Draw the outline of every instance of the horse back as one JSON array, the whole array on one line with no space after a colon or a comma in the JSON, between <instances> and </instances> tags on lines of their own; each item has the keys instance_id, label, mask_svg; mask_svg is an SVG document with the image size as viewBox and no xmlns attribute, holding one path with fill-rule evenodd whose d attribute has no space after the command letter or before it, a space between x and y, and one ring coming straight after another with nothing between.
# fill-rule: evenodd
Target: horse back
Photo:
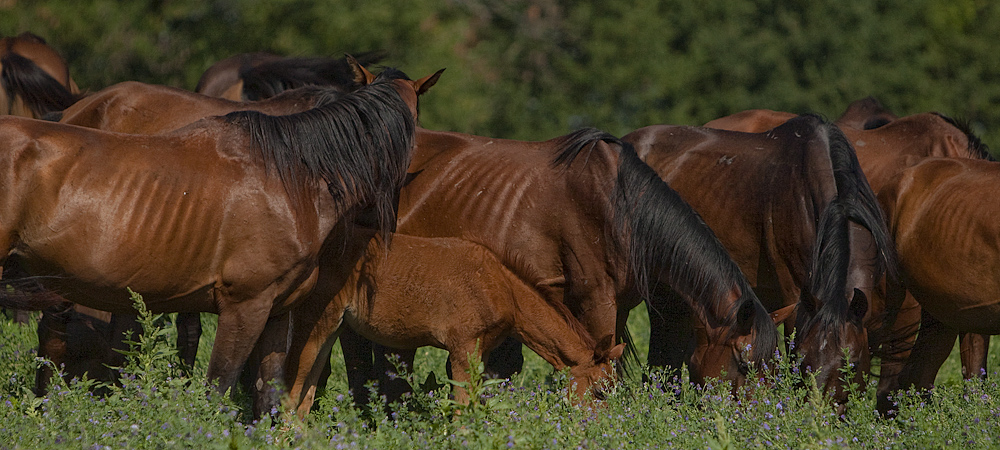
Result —
<instances>
[{"instance_id":1,"label":"horse back","mask_svg":"<svg viewBox=\"0 0 1000 450\"><path fill-rule=\"evenodd\" d=\"M241 280L254 271L267 272L269 267L244 267L233 262L263 251L274 252L269 260L302 259L304 254L315 253L324 238L314 212L295 210L280 182L253 165L219 149L242 142L238 137L208 126L183 136L143 136L112 133L46 122L7 118L0 122L0 139L6 171L0 175L0 183L8 188L3 194L0 221L8 246L27 258L33 273L71 274L76 281L120 288L129 286L155 299L158 292L184 293L203 290L224 278ZM114 305L91 305L103 309L114 309Z\"/></svg>"},{"instance_id":2,"label":"horse back","mask_svg":"<svg viewBox=\"0 0 1000 450\"><path fill-rule=\"evenodd\" d=\"M760 133L774 128L795 117L795 114L763 109L755 109L743 111L707 122L704 127L724 130L737 131L752 133Z\"/></svg>"}]
</instances>

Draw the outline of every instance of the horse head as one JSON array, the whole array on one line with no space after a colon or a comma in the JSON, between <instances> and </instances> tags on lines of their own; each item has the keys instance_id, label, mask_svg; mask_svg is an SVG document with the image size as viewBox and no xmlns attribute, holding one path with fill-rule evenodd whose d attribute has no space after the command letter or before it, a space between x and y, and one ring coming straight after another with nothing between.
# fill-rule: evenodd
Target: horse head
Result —
<instances>
[{"instance_id":1,"label":"horse head","mask_svg":"<svg viewBox=\"0 0 1000 450\"><path fill-rule=\"evenodd\" d=\"M735 286L729 293L729 303L735 306L728 315L714 315L724 320L713 319L710 315L695 313L698 318L695 322L696 346L689 364L691 382L702 385L710 378L714 378L731 382L734 393L747 383L747 378L752 372L763 375L767 360L773 356L776 348L776 332L775 327L766 311L749 289L745 291Z\"/></svg>"},{"instance_id":2,"label":"horse head","mask_svg":"<svg viewBox=\"0 0 1000 450\"><path fill-rule=\"evenodd\" d=\"M589 391L596 400L604 400L603 387L615 382L615 372L611 362L618 360L623 355L626 344L622 343L614 345L610 336L595 347L593 361L589 364L580 364L570 369L571 380L571 389L577 400L583 400Z\"/></svg>"}]
</instances>

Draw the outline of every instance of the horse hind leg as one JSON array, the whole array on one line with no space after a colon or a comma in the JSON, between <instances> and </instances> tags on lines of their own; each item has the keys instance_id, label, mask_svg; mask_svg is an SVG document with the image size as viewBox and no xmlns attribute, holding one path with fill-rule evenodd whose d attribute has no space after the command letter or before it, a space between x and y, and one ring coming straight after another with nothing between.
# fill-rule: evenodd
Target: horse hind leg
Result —
<instances>
[{"instance_id":1,"label":"horse hind leg","mask_svg":"<svg viewBox=\"0 0 1000 450\"><path fill-rule=\"evenodd\" d=\"M183 368L186 373L190 374L195 364L197 353L202 332L200 313L178 313L176 320L178 356L183 364Z\"/></svg>"},{"instance_id":2,"label":"horse hind leg","mask_svg":"<svg viewBox=\"0 0 1000 450\"><path fill-rule=\"evenodd\" d=\"M75 314L71 303L67 302L65 304L50 308L43 312L37 328L37 335L39 344L38 357L48 359L47 363L41 364L36 370L34 390L35 395L40 396L45 395L52 377L55 373L53 367L63 367L65 362L68 338L67 333L68 324L73 318Z\"/></svg>"},{"instance_id":3,"label":"horse hind leg","mask_svg":"<svg viewBox=\"0 0 1000 450\"><path fill-rule=\"evenodd\" d=\"M959 334L960 350L962 365L963 379L986 378L987 360L990 336L982 334L963 332Z\"/></svg>"}]
</instances>

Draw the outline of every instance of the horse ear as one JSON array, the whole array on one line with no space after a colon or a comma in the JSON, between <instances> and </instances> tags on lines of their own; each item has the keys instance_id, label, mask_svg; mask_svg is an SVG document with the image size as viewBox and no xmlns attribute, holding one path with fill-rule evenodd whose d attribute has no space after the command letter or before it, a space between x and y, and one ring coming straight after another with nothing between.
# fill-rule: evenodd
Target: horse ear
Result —
<instances>
[{"instance_id":1,"label":"horse ear","mask_svg":"<svg viewBox=\"0 0 1000 450\"><path fill-rule=\"evenodd\" d=\"M795 311L796 305L793 304L779 309L774 311L769 314L773 322L776 326L782 323L790 317Z\"/></svg>"},{"instance_id":2,"label":"horse ear","mask_svg":"<svg viewBox=\"0 0 1000 450\"><path fill-rule=\"evenodd\" d=\"M355 76L354 81L359 84L364 85L370 84L376 77L366 69L350 54L346 54L346 61L353 71Z\"/></svg>"},{"instance_id":3,"label":"horse ear","mask_svg":"<svg viewBox=\"0 0 1000 450\"><path fill-rule=\"evenodd\" d=\"M868 299L865 293L855 287L854 291L854 295L849 307L850 317L857 322L862 322L868 309Z\"/></svg>"},{"instance_id":4,"label":"horse ear","mask_svg":"<svg viewBox=\"0 0 1000 450\"><path fill-rule=\"evenodd\" d=\"M613 349L614 337L612 336L607 336L600 341L599 341L595 347L594 354L594 359L595 363L599 363L607 360L607 356L610 354Z\"/></svg>"},{"instance_id":5,"label":"horse ear","mask_svg":"<svg viewBox=\"0 0 1000 450\"><path fill-rule=\"evenodd\" d=\"M441 75L445 69L441 69L436 72L432 74L413 82L414 88L418 96L424 93L437 82Z\"/></svg>"},{"instance_id":6,"label":"horse ear","mask_svg":"<svg viewBox=\"0 0 1000 450\"><path fill-rule=\"evenodd\" d=\"M610 349L607 354L605 360L610 361L615 361L622 357L624 353L626 347L626 343L619 343Z\"/></svg>"}]
</instances>

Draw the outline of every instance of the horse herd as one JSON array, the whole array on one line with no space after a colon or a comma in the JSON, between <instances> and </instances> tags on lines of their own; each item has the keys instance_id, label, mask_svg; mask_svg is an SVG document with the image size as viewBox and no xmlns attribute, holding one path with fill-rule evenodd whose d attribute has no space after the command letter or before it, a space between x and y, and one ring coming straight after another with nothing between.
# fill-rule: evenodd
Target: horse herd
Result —
<instances>
[{"instance_id":1,"label":"horse herd","mask_svg":"<svg viewBox=\"0 0 1000 450\"><path fill-rule=\"evenodd\" d=\"M40 38L29 33L0 40L0 241L6 245L0 306L44 310L39 326L39 354L62 364L71 377L113 362L118 333L133 324L127 288L140 292L153 312L178 312L178 352L192 365L200 332L199 312L216 313L220 319L207 374L225 392L246 372L256 415L270 410L287 394L300 414L307 414L324 379L332 346L340 337L353 391L384 370L383 345L412 364L414 348L429 345L447 349L455 380L468 381L469 356L488 358L489 371L507 377L521 366L519 340L559 370L568 366L578 400L616 377L611 363L629 351L625 323L630 310L645 300L650 312L649 365L678 369L686 363L693 383L721 377L737 388L776 355L779 322L791 334L799 360L841 409L846 406L848 383L857 382L880 356L878 410L889 413L893 391L910 386L928 388L959 334L966 377L985 374L987 335L1000 333L1000 280L992 263L1000 251L1000 229L990 221L989 183L1000 176L1000 167L967 127L934 112L898 118L871 98L853 103L837 121L764 110L745 111L698 127L653 125L618 138L591 128L537 143L423 129L416 125L418 98L437 82L442 71L414 80L389 67L376 76L363 66L380 58L286 58L257 52L222 61L205 72L196 92L129 81L81 96L60 57ZM105 329L105 343L83 343L86 327ZM40 367L35 390L44 393L51 371ZM470 400L460 388L455 399Z\"/></svg>"}]
</instances>

